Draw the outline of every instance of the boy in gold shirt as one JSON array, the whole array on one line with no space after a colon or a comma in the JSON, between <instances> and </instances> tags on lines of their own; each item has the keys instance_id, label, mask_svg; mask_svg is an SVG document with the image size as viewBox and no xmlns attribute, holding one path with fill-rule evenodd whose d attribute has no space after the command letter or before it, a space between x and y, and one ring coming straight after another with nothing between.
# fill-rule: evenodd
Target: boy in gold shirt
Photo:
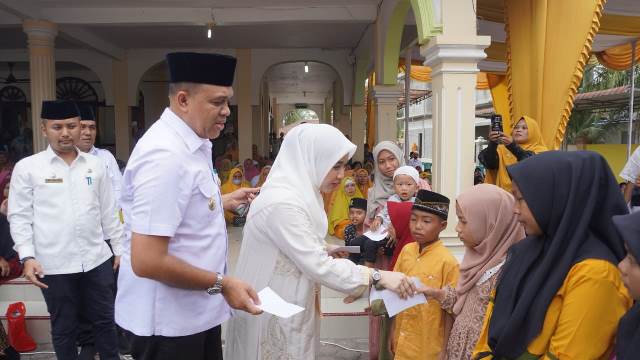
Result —
<instances>
[{"instance_id":1,"label":"boy in gold shirt","mask_svg":"<svg viewBox=\"0 0 640 360\"><path fill-rule=\"evenodd\" d=\"M458 261L450 254L439 238L439 234L447 227L447 220L450 200L446 197L437 193L425 190L420 190L413 205L409 225L412 237L415 241L405 246L402 250L393 271L403 272L408 276L418 278L424 286L432 288L441 288L448 285L455 288L459 273ZM444 311L438 302L430 301L424 304L418 305L401 312L394 318L392 328L392 350L395 354L395 360L440 359L446 345L453 322L452 315Z\"/></svg>"}]
</instances>

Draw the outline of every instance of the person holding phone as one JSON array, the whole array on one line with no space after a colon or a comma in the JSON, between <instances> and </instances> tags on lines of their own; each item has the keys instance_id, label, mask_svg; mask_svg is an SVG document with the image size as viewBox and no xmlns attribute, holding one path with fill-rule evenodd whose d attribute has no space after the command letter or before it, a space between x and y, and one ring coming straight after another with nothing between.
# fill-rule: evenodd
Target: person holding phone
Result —
<instances>
[{"instance_id":1,"label":"person holding phone","mask_svg":"<svg viewBox=\"0 0 640 360\"><path fill-rule=\"evenodd\" d=\"M506 170L507 166L512 165L516 163L541 152L548 151L548 149L544 142L538 123L531 117L524 115L517 121L511 130L510 134L506 134L503 129L502 116L498 114L492 116L491 123L491 129L489 133L489 146L478 154L478 160L486 169L486 175L485 182L494 184L510 192L511 190L511 180Z\"/></svg>"}]
</instances>

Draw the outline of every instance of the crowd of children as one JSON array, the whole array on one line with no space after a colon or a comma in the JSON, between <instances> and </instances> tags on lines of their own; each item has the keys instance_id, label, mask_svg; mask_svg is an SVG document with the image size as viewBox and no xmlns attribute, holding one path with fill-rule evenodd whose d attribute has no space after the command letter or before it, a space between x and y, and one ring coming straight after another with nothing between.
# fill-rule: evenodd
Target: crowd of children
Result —
<instances>
[{"instance_id":1,"label":"crowd of children","mask_svg":"<svg viewBox=\"0 0 640 360\"><path fill-rule=\"evenodd\" d=\"M507 168L514 184L512 194L494 185L480 184L460 194L454 202L458 223L455 230L466 249L461 265L443 244L439 234L448 227L449 199L430 190L419 190L419 174L411 166L402 166L402 162L387 145L387 149L374 149L374 160L381 154L388 157L379 163L376 180L392 180L393 192L386 188L387 198L376 207L373 217L366 216L376 196L353 196L347 203L348 223L344 229L345 245L360 246L361 254L350 254L351 261L380 268L380 258L394 258L385 267L415 277L428 302L410 308L389 319L375 301L371 312L381 316L381 326L370 328L372 359L490 359L541 358L610 359L614 354L621 360L635 358L640 346L640 307L631 305L640 297L640 215L623 215L628 212L610 169L602 157L590 152L547 152ZM375 241L364 236L367 230L375 230L381 227L390 229L388 239ZM389 161L394 169L392 177L385 165Z\"/></svg>"}]
</instances>

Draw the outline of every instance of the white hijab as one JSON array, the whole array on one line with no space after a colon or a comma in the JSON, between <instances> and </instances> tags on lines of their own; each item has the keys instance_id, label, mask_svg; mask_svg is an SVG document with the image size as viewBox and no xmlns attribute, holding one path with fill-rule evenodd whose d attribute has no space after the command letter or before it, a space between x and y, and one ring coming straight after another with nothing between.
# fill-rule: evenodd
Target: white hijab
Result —
<instances>
[{"instance_id":1,"label":"white hijab","mask_svg":"<svg viewBox=\"0 0 640 360\"><path fill-rule=\"evenodd\" d=\"M378 163L378 157L381 151L386 150L390 152L398 159L399 167L405 164L402 150L394 143L390 141L382 141L375 146L373 150L374 164L374 187L369 190L368 198L367 215L368 218L373 218L380 207L385 205L388 198L395 193L393 182L393 177L386 176L379 170Z\"/></svg>"},{"instance_id":2,"label":"white hijab","mask_svg":"<svg viewBox=\"0 0 640 360\"><path fill-rule=\"evenodd\" d=\"M350 158L354 155L357 147L352 143L335 127L325 124L302 124L289 131L285 137L267 180L262 187L259 196L252 202L247 219L249 223L252 217L263 209L276 203L288 203L299 207L307 212L313 226L313 232L322 238L326 236L328 225L320 189L322 182L331 169L340 159L346 155Z\"/></svg>"}]
</instances>

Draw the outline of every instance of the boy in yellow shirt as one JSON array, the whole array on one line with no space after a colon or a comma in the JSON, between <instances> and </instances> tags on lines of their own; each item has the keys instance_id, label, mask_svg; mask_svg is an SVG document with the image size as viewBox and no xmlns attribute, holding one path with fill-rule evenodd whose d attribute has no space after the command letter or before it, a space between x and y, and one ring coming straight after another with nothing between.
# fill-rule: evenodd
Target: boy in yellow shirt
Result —
<instances>
[{"instance_id":1,"label":"boy in yellow shirt","mask_svg":"<svg viewBox=\"0 0 640 360\"><path fill-rule=\"evenodd\" d=\"M402 250L393 271L403 272L408 276L418 278L423 285L432 288L442 288L448 285L455 288L459 273L459 266L457 261L446 248L439 238L439 234L447 227L447 221L450 199L440 194L425 190L419 190L413 205L409 225L412 237L415 241L405 246ZM394 318L392 328L392 350L395 354L394 360L444 359L444 354L441 355L445 348L453 322L452 315L443 310L444 306L435 301L428 301L427 303L415 306L400 313Z\"/></svg>"}]
</instances>

